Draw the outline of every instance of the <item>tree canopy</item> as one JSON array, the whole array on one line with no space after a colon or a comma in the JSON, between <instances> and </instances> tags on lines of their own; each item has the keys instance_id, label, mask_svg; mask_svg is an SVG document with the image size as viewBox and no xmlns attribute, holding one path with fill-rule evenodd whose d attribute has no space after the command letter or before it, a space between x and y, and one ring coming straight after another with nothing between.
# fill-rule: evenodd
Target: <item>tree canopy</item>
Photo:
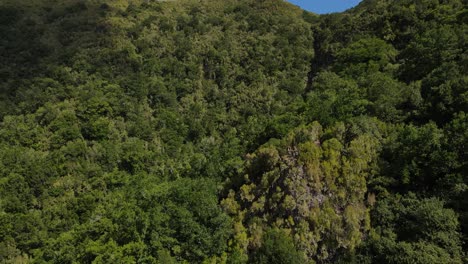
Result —
<instances>
[{"instance_id":1,"label":"tree canopy","mask_svg":"<svg viewBox=\"0 0 468 264\"><path fill-rule=\"evenodd\" d=\"M0 205L0 263L435 263L466 263L468 247L468 110L467 11L465 0L364 0L356 7L345 12L318 16L280 0L181 0L167 1L145 0L1 0L0 5Z\"/></svg>"}]
</instances>

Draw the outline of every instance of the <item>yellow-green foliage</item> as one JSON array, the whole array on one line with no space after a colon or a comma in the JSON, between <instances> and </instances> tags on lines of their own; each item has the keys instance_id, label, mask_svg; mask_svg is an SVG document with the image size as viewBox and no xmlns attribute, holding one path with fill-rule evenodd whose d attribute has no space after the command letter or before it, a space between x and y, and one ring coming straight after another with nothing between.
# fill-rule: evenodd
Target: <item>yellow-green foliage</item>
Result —
<instances>
[{"instance_id":1,"label":"yellow-green foliage","mask_svg":"<svg viewBox=\"0 0 468 264\"><path fill-rule=\"evenodd\" d=\"M364 233L368 227L368 211L364 203L366 190L366 179L376 159L378 142L371 135L361 134L347 143L341 138L329 137L323 134L321 126L317 123L296 129L279 143L265 145L248 157L245 165L246 181L238 190L231 190L229 196L222 201L227 211L241 224L247 228L250 249L260 248L262 232L272 224L278 228L290 231L297 248L304 252L310 259L325 260L332 258L336 252L343 249L352 251L361 241ZM234 237L234 243L244 244L246 240L238 241ZM233 210L233 203L240 206Z\"/></svg>"}]
</instances>

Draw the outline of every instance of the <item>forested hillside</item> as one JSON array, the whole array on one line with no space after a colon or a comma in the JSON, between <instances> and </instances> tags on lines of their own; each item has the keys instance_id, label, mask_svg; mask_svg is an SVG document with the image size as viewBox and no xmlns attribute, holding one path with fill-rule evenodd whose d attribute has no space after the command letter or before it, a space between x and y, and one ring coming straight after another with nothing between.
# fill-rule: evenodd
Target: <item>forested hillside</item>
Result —
<instances>
[{"instance_id":1,"label":"forested hillside","mask_svg":"<svg viewBox=\"0 0 468 264\"><path fill-rule=\"evenodd\" d=\"M281 0L0 0L0 263L279 263L405 263L438 264L467 263L468 239L468 12L465 0L363 0L360 5L344 13L317 16Z\"/></svg>"}]
</instances>

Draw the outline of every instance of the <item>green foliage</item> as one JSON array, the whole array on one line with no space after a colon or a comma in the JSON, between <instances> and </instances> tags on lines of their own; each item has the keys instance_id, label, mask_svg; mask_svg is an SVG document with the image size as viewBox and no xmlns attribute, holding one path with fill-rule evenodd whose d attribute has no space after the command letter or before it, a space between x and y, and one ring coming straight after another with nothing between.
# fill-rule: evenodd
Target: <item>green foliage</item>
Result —
<instances>
[{"instance_id":1,"label":"green foliage","mask_svg":"<svg viewBox=\"0 0 468 264\"><path fill-rule=\"evenodd\" d=\"M342 72L346 75L356 77L364 74L368 74L377 71L385 71L389 69L391 63L395 62L395 58L397 54L397 50L393 46L378 38L368 38L359 40L350 44L346 47L340 50L337 54L336 66L335 67L337 72Z\"/></svg>"},{"instance_id":2,"label":"green foliage","mask_svg":"<svg viewBox=\"0 0 468 264\"><path fill-rule=\"evenodd\" d=\"M373 216L373 221L375 221L375 229L368 244L369 250L368 254L375 262L396 263L462 263L461 254L461 246L460 237L458 231L458 221L455 212L450 209L444 208L444 204L439 200L434 198L418 200L413 194L408 196L398 199L392 201L388 199L378 203Z\"/></svg>"},{"instance_id":3,"label":"green foliage","mask_svg":"<svg viewBox=\"0 0 468 264\"><path fill-rule=\"evenodd\" d=\"M468 241L467 185L467 99L466 3L459 0L365 0L349 12L318 16L280 0L172 1L113 0L61 1L39 0L0 0L0 185L0 263L331 263L465 263Z\"/></svg>"},{"instance_id":4,"label":"green foliage","mask_svg":"<svg viewBox=\"0 0 468 264\"><path fill-rule=\"evenodd\" d=\"M277 229L267 230L263 238L262 245L256 253L255 252L254 258L251 263L265 264L269 263L276 264L288 263L295 264L304 263L304 259L297 251L293 243L292 239L288 236L282 231Z\"/></svg>"},{"instance_id":5,"label":"green foliage","mask_svg":"<svg viewBox=\"0 0 468 264\"><path fill-rule=\"evenodd\" d=\"M307 112L308 117L314 120L319 120L323 123L328 124L332 124L337 121L342 121L355 116L359 116L366 113L366 108L369 103L364 97L363 92L353 80L347 80L332 72L322 72L314 79L312 92L308 93L307 104L309 108Z\"/></svg>"},{"instance_id":6,"label":"green foliage","mask_svg":"<svg viewBox=\"0 0 468 264\"><path fill-rule=\"evenodd\" d=\"M362 238L361 230L367 229L367 210L362 202L366 191L366 178L376 157L377 142L371 135L361 134L349 143L340 134L341 126L333 127L325 135L317 122L307 127L301 127L293 131L282 141L268 144L248 156L245 171L244 182L237 192L231 191L230 196L221 202L225 208L243 227L233 241L240 247L247 242L250 248L259 249L253 253L253 258L260 263L268 262L276 254L285 254L280 252L271 252L270 243L277 243L265 237L269 225L288 230L289 238L300 252L309 258L321 261L333 258L337 251L344 249L352 249L358 245ZM247 231L247 241L240 235ZM277 245L283 247L288 245Z\"/></svg>"}]
</instances>

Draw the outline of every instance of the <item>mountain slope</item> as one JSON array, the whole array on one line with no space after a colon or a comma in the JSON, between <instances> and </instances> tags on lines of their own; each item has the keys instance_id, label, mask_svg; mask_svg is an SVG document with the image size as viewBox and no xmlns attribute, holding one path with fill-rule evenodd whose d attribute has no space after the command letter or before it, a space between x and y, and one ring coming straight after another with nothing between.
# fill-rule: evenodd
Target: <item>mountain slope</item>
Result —
<instances>
[{"instance_id":1,"label":"mountain slope","mask_svg":"<svg viewBox=\"0 0 468 264\"><path fill-rule=\"evenodd\" d=\"M464 263L467 242L467 120L466 5L463 1L411 0L366 0L346 13L316 16L282 1L227 0L141 1L137 0L81 1L1 1L0 7L0 119L0 261L10 263Z\"/></svg>"}]
</instances>

